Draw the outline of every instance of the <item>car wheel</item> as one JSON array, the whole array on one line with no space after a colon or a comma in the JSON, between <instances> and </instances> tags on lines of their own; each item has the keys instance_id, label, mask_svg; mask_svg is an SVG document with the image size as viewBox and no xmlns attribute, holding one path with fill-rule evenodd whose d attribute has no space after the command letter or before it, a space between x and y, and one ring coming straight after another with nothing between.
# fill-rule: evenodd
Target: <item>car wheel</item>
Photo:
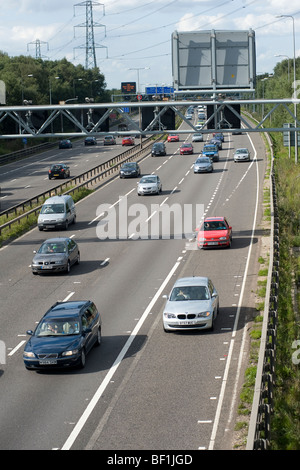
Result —
<instances>
[{"instance_id":1,"label":"car wheel","mask_svg":"<svg viewBox=\"0 0 300 470\"><path fill-rule=\"evenodd\" d=\"M68 221L65 222L65 227L64 227L66 231L68 228L68 224L69 226Z\"/></svg>"},{"instance_id":2,"label":"car wheel","mask_svg":"<svg viewBox=\"0 0 300 470\"><path fill-rule=\"evenodd\" d=\"M102 341L101 328L98 328L97 335L96 343L95 344L96 346L100 346Z\"/></svg>"},{"instance_id":3,"label":"car wheel","mask_svg":"<svg viewBox=\"0 0 300 470\"><path fill-rule=\"evenodd\" d=\"M66 268L66 273L70 273L70 267L71 269L70 261L68 260Z\"/></svg>"},{"instance_id":4,"label":"car wheel","mask_svg":"<svg viewBox=\"0 0 300 470\"><path fill-rule=\"evenodd\" d=\"M85 351L86 350L82 349L79 363L79 368L82 369L85 367L86 361L86 356Z\"/></svg>"},{"instance_id":5,"label":"car wheel","mask_svg":"<svg viewBox=\"0 0 300 470\"><path fill-rule=\"evenodd\" d=\"M39 231L43 231L43 227L38 227Z\"/></svg>"},{"instance_id":6,"label":"car wheel","mask_svg":"<svg viewBox=\"0 0 300 470\"><path fill-rule=\"evenodd\" d=\"M76 260L75 264L79 265L80 263L80 252L78 252L77 260Z\"/></svg>"}]
</instances>

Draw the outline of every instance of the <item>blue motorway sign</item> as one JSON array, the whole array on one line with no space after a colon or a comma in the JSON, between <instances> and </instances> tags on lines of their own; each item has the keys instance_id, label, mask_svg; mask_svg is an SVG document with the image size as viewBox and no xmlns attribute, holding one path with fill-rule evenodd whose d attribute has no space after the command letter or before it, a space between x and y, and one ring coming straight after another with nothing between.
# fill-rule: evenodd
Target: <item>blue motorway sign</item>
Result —
<instances>
[{"instance_id":1,"label":"blue motorway sign","mask_svg":"<svg viewBox=\"0 0 300 470\"><path fill-rule=\"evenodd\" d=\"M154 86L150 86L152 87L147 87L145 88L146 94L154 95L157 94L170 94L174 92L174 88L172 87Z\"/></svg>"}]
</instances>

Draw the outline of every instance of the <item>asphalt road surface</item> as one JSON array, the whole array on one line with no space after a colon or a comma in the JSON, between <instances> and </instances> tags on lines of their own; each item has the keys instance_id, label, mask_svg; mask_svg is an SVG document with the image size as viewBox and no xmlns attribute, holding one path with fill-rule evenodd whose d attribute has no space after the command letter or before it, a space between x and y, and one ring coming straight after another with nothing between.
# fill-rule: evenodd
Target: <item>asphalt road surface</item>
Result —
<instances>
[{"instance_id":1,"label":"asphalt road surface","mask_svg":"<svg viewBox=\"0 0 300 470\"><path fill-rule=\"evenodd\" d=\"M154 158L149 155L140 163L143 174L155 173L161 177L163 190L159 195L137 196L135 179L112 179L91 195L77 204L77 222L64 232L40 232L36 228L0 250L0 344L5 346L5 364L0 365L0 448L10 450L22 449L165 450L230 449L236 410L248 344L247 323L255 313L250 291L256 287L262 208L262 183L266 164L264 147L259 134L226 136L219 162L214 163L214 172L210 174L193 174L193 164L204 143L194 143L194 155L179 156L179 147L183 140L191 141L191 134L181 135L181 142L167 144L167 156ZM92 299L103 316L103 340L100 348L94 348L87 357L86 368L79 370L34 372L25 369L22 355L27 329L33 329L47 309L58 300ZM176 279L192 275L210 276L220 295L220 311L214 331L165 333L162 326L163 294L168 294ZM233 228L233 243L230 249L197 250L188 228L197 224L196 218L186 227L170 223L170 236L164 239L161 234L142 238L139 234L151 234L151 223L162 205L181 207L183 216L191 208L202 207L205 215L225 215ZM30 268L33 252L46 239L54 235L71 236L78 242L81 252L81 265L73 267L70 274L33 276ZM38 193L45 183L47 162L43 158L55 158L53 151L20 163L13 176L5 166L1 168L1 184L8 192L11 185L22 189L12 197L15 201L31 197L24 187L29 184ZM91 166L105 157L97 147L59 151L77 165L89 159ZM251 162L233 163L233 149L246 146L251 150ZM113 220L116 228L115 238L104 239L105 229L113 228ZM106 147L105 152L116 152L115 148ZM167 235L168 227L162 231Z\"/></svg>"}]
</instances>

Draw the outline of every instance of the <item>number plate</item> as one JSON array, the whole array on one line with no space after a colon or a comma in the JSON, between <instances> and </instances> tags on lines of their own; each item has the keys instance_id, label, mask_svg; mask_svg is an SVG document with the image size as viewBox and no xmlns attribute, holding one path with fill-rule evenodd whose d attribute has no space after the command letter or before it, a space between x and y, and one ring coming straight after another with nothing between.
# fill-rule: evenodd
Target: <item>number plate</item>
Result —
<instances>
[{"instance_id":1,"label":"number plate","mask_svg":"<svg viewBox=\"0 0 300 470\"><path fill-rule=\"evenodd\" d=\"M183 321L179 322L179 325L193 325L197 323L196 321Z\"/></svg>"},{"instance_id":2,"label":"number plate","mask_svg":"<svg viewBox=\"0 0 300 470\"><path fill-rule=\"evenodd\" d=\"M212 241L207 243L210 245L218 245L218 242L214 241Z\"/></svg>"},{"instance_id":3,"label":"number plate","mask_svg":"<svg viewBox=\"0 0 300 470\"><path fill-rule=\"evenodd\" d=\"M50 265L45 265L47 266L42 266L42 269L52 269L52 266Z\"/></svg>"},{"instance_id":4,"label":"number plate","mask_svg":"<svg viewBox=\"0 0 300 470\"><path fill-rule=\"evenodd\" d=\"M41 365L55 365L57 364L57 360L55 359L49 359L45 360L40 360L39 363Z\"/></svg>"}]
</instances>

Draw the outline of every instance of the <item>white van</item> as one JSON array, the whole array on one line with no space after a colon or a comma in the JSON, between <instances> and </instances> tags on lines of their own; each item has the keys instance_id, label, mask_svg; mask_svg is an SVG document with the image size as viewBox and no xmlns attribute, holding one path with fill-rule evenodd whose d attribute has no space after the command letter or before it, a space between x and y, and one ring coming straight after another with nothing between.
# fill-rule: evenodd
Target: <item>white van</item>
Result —
<instances>
[{"instance_id":1,"label":"white van","mask_svg":"<svg viewBox=\"0 0 300 470\"><path fill-rule=\"evenodd\" d=\"M38 227L41 232L44 229L49 229L53 228L58 229L62 228L67 229L69 224L75 223L76 219L76 211L74 202L71 196L67 195L58 195L60 196L49 197L43 205L40 212L38 219Z\"/></svg>"}]
</instances>

